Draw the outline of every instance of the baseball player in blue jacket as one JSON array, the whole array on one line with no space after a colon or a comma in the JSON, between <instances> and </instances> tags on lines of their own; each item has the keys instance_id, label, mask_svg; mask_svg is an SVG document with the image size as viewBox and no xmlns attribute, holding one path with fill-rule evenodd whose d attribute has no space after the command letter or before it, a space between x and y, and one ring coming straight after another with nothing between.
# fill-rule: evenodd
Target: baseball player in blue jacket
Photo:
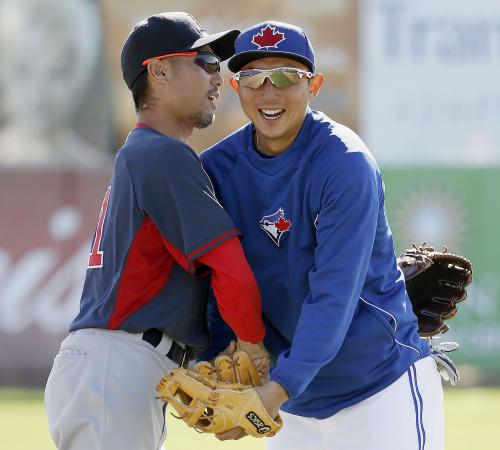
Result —
<instances>
[{"instance_id":1,"label":"baseball player in blue jacket","mask_svg":"<svg viewBox=\"0 0 500 450\"><path fill-rule=\"evenodd\" d=\"M236 41L236 52L227 65L234 74L231 83L250 122L203 153L201 160L214 185L217 196L243 235L242 245L261 289L266 333L265 344L275 361L269 381L260 392L268 411L275 414L280 407L284 423L283 431L267 441L269 449L412 450L443 450L443 395L440 377L426 341L419 337L417 322L405 289L404 277L396 262L393 241L386 214L384 185L378 166L368 148L353 131L308 106L320 89L324 77L315 71L315 57L311 43L302 29L285 23L271 21L258 24L243 31ZM231 338L214 307L212 322L214 337L213 355ZM242 430L234 429L218 437L222 439L240 438Z\"/></svg>"}]
</instances>

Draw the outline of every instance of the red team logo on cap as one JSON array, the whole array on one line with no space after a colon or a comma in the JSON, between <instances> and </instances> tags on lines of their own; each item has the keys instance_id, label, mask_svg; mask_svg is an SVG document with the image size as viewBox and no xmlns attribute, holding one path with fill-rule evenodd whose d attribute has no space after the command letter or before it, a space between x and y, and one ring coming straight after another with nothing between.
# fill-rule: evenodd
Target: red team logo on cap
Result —
<instances>
[{"instance_id":1,"label":"red team logo on cap","mask_svg":"<svg viewBox=\"0 0 500 450\"><path fill-rule=\"evenodd\" d=\"M252 43L258 46L258 49L266 48L277 48L277 45L286 39L284 33L277 31L276 28L268 24L265 28L261 29L261 31L257 34L252 36Z\"/></svg>"}]
</instances>

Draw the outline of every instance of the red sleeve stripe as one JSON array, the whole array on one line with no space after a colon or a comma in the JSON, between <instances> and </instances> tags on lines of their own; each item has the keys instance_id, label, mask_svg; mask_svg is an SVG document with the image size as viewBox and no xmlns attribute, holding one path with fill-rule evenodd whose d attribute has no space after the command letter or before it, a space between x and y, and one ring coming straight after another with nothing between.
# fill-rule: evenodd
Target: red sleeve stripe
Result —
<instances>
[{"instance_id":1,"label":"red sleeve stripe","mask_svg":"<svg viewBox=\"0 0 500 450\"><path fill-rule=\"evenodd\" d=\"M204 253L214 247L233 236L241 233L235 228L233 228L223 233L211 241L190 253L187 257L187 261L191 262L196 259Z\"/></svg>"}]
</instances>

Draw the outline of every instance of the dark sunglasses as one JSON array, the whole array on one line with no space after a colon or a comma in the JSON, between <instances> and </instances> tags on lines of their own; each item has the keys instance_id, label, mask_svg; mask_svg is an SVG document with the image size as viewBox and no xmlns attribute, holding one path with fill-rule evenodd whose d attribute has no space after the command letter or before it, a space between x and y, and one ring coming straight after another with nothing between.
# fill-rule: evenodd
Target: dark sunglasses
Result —
<instances>
[{"instance_id":1,"label":"dark sunglasses","mask_svg":"<svg viewBox=\"0 0 500 450\"><path fill-rule=\"evenodd\" d=\"M264 82L267 77L276 88L282 88L298 84L302 78L313 78L314 74L297 68L289 67L278 67L280 68L266 69L252 69L239 71L232 77L240 86L254 89L258 89Z\"/></svg>"},{"instance_id":2,"label":"dark sunglasses","mask_svg":"<svg viewBox=\"0 0 500 450\"><path fill-rule=\"evenodd\" d=\"M193 62L203 69L209 74L214 74L220 71L220 60L215 54L208 52L198 52Z\"/></svg>"},{"instance_id":3,"label":"dark sunglasses","mask_svg":"<svg viewBox=\"0 0 500 450\"><path fill-rule=\"evenodd\" d=\"M143 61L142 65L146 65L153 59L163 59L176 56L195 56L193 62L203 69L209 74L214 74L220 71L220 59L214 54L210 52L199 52L194 51L190 52L181 52L169 54L147 59Z\"/></svg>"}]
</instances>

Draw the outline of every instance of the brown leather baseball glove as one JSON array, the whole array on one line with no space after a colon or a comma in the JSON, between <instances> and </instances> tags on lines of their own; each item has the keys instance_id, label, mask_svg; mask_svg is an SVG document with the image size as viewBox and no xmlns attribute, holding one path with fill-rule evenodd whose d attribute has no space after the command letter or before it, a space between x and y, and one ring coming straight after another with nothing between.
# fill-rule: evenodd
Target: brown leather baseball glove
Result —
<instances>
[{"instance_id":1,"label":"brown leather baseball glove","mask_svg":"<svg viewBox=\"0 0 500 450\"><path fill-rule=\"evenodd\" d=\"M424 243L418 247L414 243L412 248L406 250L398 259L398 263L404 274L406 281L406 287L414 312L418 318L419 334L423 337L429 337L446 332L450 328L443 322L457 315L456 304L466 299L467 295L466 287L472 282L472 263L464 257L449 252L445 246L442 251L438 251Z\"/></svg>"}]
</instances>

